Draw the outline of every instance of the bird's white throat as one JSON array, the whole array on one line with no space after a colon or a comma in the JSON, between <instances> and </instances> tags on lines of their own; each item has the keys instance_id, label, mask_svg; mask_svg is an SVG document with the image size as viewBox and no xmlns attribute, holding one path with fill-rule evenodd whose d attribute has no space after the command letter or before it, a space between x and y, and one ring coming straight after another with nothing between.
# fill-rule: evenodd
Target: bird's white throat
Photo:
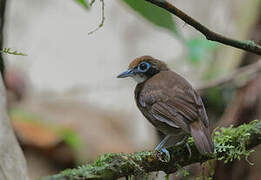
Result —
<instances>
[{"instance_id":1,"label":"bird's white throat","mask_svg":"<svg viewBox=\"0 0 261 180\"><path fill-rule=\"evenodd\" d=\"M143 75L137 74L135 75L132 76L132 77L138 84L143 82L147 80L149 78Z\"/></svg>"}]
</instances>

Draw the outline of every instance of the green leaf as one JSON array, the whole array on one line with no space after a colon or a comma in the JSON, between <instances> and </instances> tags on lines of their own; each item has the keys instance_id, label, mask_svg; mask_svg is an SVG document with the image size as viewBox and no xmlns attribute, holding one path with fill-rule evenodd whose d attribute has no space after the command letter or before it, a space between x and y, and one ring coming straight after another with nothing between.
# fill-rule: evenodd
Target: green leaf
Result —
<instances>
[{"instance_id":1,"label":"green leaf","mask_svg":"<svg viewBox=\"0 0 261 180\"><path fill-rule=\"evenodd\" d=\"M83 143L82 144L82 140L81 137L77 134L78 133L70 129L60 129L59 133L62 137L66 144L73 148L77 149L77 148L81 147Z\"/></svg>"},{"instance_id":2,"label":"green leaf","mask_svg":"<svg viewBox=\"0 0 261 180\"><path fill-rule=\"evenodd\" d=\"M87 0L75 0L85 8L88 9L89 7L89 3L87 2L85 1Z\"/></svg>"},{"instance_id":3,"label":"green leaf","mask_svg":"<svg viewBox=\"0 0 261 180\"><path fill-rule=\"evenodd\" d=\"M124 2L128 5L139 14L145 18L147 20L153 24L166 29L173 33L177 36L178 34L177 27L176 29L176 24L170 13L154 5L143 0L121 0Z\"/></svg>"},{"instance_id":4,"label":"green leaf","mask_svg":"<svg viewBox=\"0 0 261 180\"><path fill-rule=\"evenodd\" d=\"M193 62L199 62L201 60L207 59L212 51L213 50L219 45L215 42L210 41L205 39L197 38L193 38L187 41L187 45L189 53L189 59Z\"/></svg>"}]
</instances>

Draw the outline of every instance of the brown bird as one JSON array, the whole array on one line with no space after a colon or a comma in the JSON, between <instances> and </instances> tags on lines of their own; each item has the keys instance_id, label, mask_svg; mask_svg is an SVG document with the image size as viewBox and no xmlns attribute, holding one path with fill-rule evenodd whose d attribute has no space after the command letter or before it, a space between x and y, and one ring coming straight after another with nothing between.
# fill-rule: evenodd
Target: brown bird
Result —
<instances>
[{"instance_id":1,"label":"brown bird","mask_svg":"<svg viewBox=\"0 0 261 180\"><path fill-rule=\"evenodd\" d=\"M149 56L142 56L132 61L129 66L129 69L116 77L120 78L131 77L138 83L135 89L135 98L137 106L142 113L154 126L166 136L155 149L157 150L161 149L163 150L166 145L174 145L177 143L185 141L188 136L192 135L197 148L201 154L212 153L214 152L214 145L209 132L209 124L207 115L202 101L199 95L189 82L177 73L170 70L165 63Z\"/></svg>"}]
</instances>

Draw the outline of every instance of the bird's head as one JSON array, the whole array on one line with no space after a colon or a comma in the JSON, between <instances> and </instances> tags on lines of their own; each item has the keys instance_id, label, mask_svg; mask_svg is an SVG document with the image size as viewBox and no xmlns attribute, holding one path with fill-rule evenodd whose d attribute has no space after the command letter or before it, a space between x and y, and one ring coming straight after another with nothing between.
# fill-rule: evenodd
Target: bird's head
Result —
<instances>
[{"instance_id":1,"label":"bird's head","mask_svg":"<svg viewBox=\"0 0 261 180\"><path fill-rule=\"evenodd\" d=\"M137 58L130 63L129 66L128 70L118 75L117 78L119 78L132 77L137 83L141 83L145 81L161 71L164 71L169 70L166 64L165 63L150 56L144 56Z\"/></svg>"}]
</instances>

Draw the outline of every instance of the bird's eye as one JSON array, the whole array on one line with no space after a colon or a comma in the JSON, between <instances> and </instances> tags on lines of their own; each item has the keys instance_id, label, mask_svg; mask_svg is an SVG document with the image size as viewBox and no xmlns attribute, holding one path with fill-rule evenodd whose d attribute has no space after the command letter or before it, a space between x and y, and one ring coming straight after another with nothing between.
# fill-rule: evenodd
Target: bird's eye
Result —
<instances>
[{"instance_id":1,"label":"bird's eye","mask_svg":"<svg viewBox=\"0 0 261 180\"><path fill-rule=\"evenodd\" d=\"M139 64L138 69L140 72L146 72L149 68L150 64L146 62L143 62Z\"/></svg>"}]
</instances>

